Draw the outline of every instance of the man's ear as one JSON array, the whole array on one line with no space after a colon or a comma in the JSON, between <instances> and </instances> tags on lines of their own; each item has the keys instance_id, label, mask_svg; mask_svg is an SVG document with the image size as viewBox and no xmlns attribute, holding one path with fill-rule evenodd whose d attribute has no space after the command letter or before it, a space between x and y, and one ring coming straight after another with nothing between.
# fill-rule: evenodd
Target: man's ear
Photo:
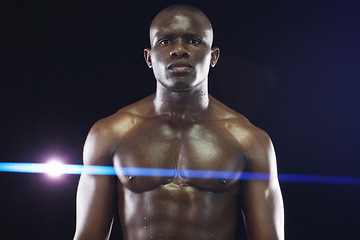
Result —
<instances>
[{"instance_id":1,"label":"man's ear","mask_svg":"<svg viewBox=\"0 0 360 240\"><path fill-rule=\"evenodd\" d=\"M210 65L213 69L218 61L220 54L220 49L216 47L213 47L211 50L211 58Z\"/></svg>"},{"instance_id":2,"label":"man's ear","mask_svg":"<svg viewBox=\"0 0 360 240\"><path fill-rule=\"evenodd\" d=\"M145 48L144 51L144 57L147 64L149 68L152 68L151 55L151 49L149 48Z\"/></svg>"}]
</instances>

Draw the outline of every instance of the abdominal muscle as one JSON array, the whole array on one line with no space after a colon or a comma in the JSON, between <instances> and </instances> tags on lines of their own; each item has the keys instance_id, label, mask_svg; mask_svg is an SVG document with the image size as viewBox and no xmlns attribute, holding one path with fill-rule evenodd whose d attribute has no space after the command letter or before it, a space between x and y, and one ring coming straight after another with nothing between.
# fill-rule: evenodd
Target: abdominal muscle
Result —
<instances>
[{"instance_id":1,"label":"abdominal muscle","mask_svg":"<svg viewBox=\"0 0 360 240\"><path fill-rule=\"evenodd\" d=\"M125 240L165 239L191 240L206 240L210 239L225 240L233 239L235 234L237 210L236 203L237 184L232 188L224 192L216 193L202 190L184 183L179 178L175 177L171 182L161 185L154 189L143 192L133 192L119 184L119 212Z\"/></svg>"}]
</instances>

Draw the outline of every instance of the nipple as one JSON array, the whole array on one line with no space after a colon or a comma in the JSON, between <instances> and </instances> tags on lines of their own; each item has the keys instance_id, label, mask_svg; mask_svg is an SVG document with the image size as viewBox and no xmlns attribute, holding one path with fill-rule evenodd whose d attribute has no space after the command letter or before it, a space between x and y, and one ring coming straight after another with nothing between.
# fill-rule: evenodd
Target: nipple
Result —
<instances>
[{"instance_id":1,"label":"nipple","mask_svg":"<svg viewBox=\"0 0 360 240\"><path fill-rule=\"evenodd\" d=\"M134 180L136 177L137 176L129 176L126 178L130 181Z\"/></svg>"},{"instance_id":2,"label":"nipple","mask_svg":"<svg viewBox=\"0 0 360 240\"><path fill-rule=\"evenodd\" d=\"M225 185L229 182L225 179L219 179L220 182L224 185Z\"/></svg>"}]
</instances>

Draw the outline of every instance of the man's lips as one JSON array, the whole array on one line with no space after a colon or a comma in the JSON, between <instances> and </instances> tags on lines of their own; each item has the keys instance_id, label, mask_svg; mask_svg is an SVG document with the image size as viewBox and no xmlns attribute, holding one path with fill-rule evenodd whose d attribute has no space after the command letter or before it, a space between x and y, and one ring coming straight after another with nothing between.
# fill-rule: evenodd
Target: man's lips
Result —
<instances>
[{"instance_id":1,"label":"man's lips","mask_svg":"<svg viewBox=\"0 0 360 240\"><path fill-rule=\"evenodd\" d=\"M190 71L190 70L192 67L192 65L186 62L175 62L170 64L169 64L167 68L172 71L175 72L186 72Z\"/></svg>"}]
</instances>

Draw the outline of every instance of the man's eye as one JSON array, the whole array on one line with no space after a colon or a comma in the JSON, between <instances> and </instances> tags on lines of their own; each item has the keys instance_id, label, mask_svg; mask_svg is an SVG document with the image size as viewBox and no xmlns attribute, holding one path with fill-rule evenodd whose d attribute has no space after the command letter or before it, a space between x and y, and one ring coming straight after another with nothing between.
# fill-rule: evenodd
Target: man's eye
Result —
<instances>
[{"instance_id":1,"label":"man's eye","mask_svg":"<svg viewBox=\"0 0 360 240\"><path fill-rule=\"evenodd\" d=\"M159 42L160 45L168 45L170 41L165 39L161 40Z\"/></svg>"},{"instance_id":2,"label":"man's eye","mask_svg":"<svg viewBox=\"0 0 360 240\"><path fill-rule=\"evenodd\" d=\"M196 45L200 43L201 41L196 39L192 39L191 41L190 39L190 43L194 45Z\"/></svg>"}]
</instances>

